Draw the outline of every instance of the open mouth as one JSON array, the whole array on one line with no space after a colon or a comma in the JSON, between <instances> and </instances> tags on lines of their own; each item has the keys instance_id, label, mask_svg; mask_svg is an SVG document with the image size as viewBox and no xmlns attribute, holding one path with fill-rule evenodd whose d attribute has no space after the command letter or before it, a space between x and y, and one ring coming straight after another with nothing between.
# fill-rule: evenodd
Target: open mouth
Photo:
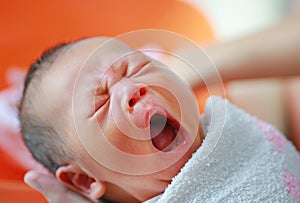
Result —
<instances>
[{"instance_id":1,"label":"open mouth","mask_svg":"<svg viewBox=\"0 0 300 203\"><path fill-rule=\"evenodd\" d=\"M175 121L173 121L166 117L160 114L155 114L151 117L150 122L150 131L152 143L155 148L161 151L166 152L171 151L177 144L177 140L179 128L180 125Z\"/></svg>"}]
</instances>

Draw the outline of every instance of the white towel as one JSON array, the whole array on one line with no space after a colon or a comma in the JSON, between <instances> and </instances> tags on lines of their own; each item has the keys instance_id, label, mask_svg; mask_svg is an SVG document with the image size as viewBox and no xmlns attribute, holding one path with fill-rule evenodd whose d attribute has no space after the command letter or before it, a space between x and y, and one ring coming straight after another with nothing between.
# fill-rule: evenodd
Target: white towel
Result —
<instances>
[{"instance_id":1,"label":"white towel","mask_svg":"<svg viewBox=\"0 0 300 203\"><path fill-rule=\"evenodd\" d=\"M203 128L206 136L202 146L196 151L177 176L173 178L172 182L166 189L164 193L145 202L148 203L175 203L216 202L300 202L300 156L292 144L280 133L272 126L263 122L234 106L227 101L217 97L213 97L208 100L206 106L205 113L202 117Z\"/></svg>"}]
</instances>

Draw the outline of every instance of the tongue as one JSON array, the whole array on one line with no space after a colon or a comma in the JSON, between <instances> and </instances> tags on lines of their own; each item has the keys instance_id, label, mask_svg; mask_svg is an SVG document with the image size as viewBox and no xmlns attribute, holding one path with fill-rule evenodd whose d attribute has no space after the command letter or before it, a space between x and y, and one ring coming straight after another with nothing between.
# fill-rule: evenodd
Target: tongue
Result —
<instances>
[{"instance_id":1,"label":"tongue","mask_svg":"<svg viewBox=\"0 0 300 203\"><path fill-rule=\"evenodd\" d=\"M152 140L153 145L159 150L162 151L166 148L171 144L175 137L174 133L174 129L167 123L166 124L162 130L161 128L156 126L156 127L151 128Z\"/></svg>"}]
</instances>

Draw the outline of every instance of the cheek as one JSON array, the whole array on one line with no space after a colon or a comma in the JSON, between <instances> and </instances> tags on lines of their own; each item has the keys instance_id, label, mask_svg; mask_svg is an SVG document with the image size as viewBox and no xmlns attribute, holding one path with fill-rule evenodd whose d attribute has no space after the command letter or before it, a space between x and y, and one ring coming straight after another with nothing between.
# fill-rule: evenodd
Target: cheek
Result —
<instances>
[{"instance_id":1,"label":"cheek","mask_svg":"<svg viewBox=\"0 0 300 203\"><path fill-rule=\"evenodd\" d=\"M146 137L146 129L140 129L135 126L132 122L133 121L129 118L129 114L118 105L111 105L110 109L106 115L102 117L102 121L99 125L99 127L104 134L105 139L107 140L106 145L109 145L114 148L121 153L125 153L137 155L143 155L151 153L150 146L151 142L149 142L149 138ZM104 117L105 121L103 119Z\"/></svg>"},{"instance_id":2,"label":"cheek","mask_svg":"<svg viewBox=\"0 0 300 203\"><path fill-rule=\"evenodd\" d=\"M191 134L194 134L195 129L198 129L199 124L199 120L198 107L196 100L191 88L183 80L179 79L175 74L167 72L159 77L156 77L154 81L158 85L153 85L152 88L158 93L166 108L172 112L177 119L182 124L186 127Z\"/></svg>"},{"instance_id":3,"label":"cheek","mask_svg":"<svg viewBox=\"0 0 300 203\"><path fill-rule=\"evenodd\" d=\"M150 87L153 91L153 93L155 96L159 101L160 105L161 105L175 117L180 119L182 112L180 98L178 97L178 93L176 93L175 89L172 88L176 88L176 86L168 87L169 86L157 85L151 85Z\"/></svg>"},{"instance_id":4,"label":"cheek","mask_svg":"<svg viewBox=\"0 0 300 203\"><path fill-rule=\"evenodd\" d=\"M133 139L132 137L128 136L117 130L113 131L111 131L113 134L108 135L107 139L108 139L110 145L116 149L120 154L142 155L146 155L154 153L153 152L149 150L151 149L149 145L148 147L148 141Z\"/></svg>"}]
</instances>

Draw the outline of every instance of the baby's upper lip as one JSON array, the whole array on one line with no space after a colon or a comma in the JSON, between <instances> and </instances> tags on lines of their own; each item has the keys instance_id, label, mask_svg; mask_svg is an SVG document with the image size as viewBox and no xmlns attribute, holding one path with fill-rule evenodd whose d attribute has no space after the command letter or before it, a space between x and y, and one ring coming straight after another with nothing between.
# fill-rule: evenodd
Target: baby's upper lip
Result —
<instances>
[{"instance_id":1,"label":"baby's upper lip","mask_svg":"<svg viewBox=\"0 0 300 203\"><path fill-rule=\"evenodd\" d=\"M162 107L158 105L153 105L151 109L146 112L145 119L145 124L147 125L145 125L148 129L150 126L150 121L152 117L156 114L158 114L162 115L166 117L168 117L168 115L169 113Z\"/></svg>"}]
</instances>

